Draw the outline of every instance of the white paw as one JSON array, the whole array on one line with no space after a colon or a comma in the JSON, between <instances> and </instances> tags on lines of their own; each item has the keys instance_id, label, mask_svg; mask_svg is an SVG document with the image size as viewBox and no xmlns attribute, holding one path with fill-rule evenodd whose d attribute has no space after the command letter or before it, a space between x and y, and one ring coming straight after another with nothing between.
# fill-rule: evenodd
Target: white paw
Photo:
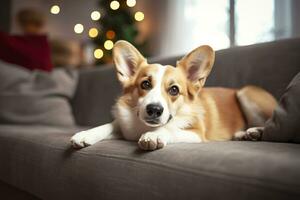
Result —
<instances>
[{"instance_id":1,"label":"white paw","mask_svg":"<svg viewBox=\"0 0 300 200\"><path fill-rule=\"evenodd\" d=\"M138 142L139 147L144 150L154 150L162 148L167 145L167 141L165 137L164 137L162 133L152 132L148 132L144 134L143 134L140 138Z\"/></svg>"},{"instance_id":2,"label":"white paw","mask_svg":"<svg viewBox=\"0 0 300 200\"><path fill-rule=\"evenodd\" d=\"M89 140L89 137L87 137L87 131L82 131L77 133L72 137L70 141L73 147L76 148L81 148L89 146L93 144L93 142Z\"/></svg>"},{"instance_id":3,"label":"white paw","mask_svg":"<svg viewBox=\"0 0 300 200\"><path fill-rule=\"evenodd\" d=\"M252 141L257 141L261 140L262 135L264 130L264 127L254 127L250 128L245 131L240 131L235 134L235 138L234 138L235 140Z\"/></svg>"}]
</instances>

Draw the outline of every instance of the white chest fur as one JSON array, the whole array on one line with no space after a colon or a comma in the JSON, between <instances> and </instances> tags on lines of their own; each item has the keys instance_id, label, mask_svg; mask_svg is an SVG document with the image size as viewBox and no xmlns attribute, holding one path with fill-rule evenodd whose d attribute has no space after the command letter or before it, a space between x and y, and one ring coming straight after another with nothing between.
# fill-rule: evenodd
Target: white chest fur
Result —
<instances>
[{"instance_id":1,"label":"white chest fur","mask_svg":"<svg viewBox=\"0 0 300 200\"><path fill-rule=\"evenodd\" d=\"M146 132L156 130L143 124L137 116L136 112L130 108L128 108L116 105L113 112L114 116L114 117L117 121L123 136L126 140L137 141L138 141L142 134Z\"/></svg>"}]
</instances>

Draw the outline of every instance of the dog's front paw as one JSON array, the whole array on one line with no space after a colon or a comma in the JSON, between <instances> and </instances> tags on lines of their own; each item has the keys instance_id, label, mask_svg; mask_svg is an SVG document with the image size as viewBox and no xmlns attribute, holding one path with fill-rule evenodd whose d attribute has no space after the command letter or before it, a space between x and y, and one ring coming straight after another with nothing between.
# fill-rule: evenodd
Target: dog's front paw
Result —
<instances>
[{"instance_id":1,"label":"dog's front paw","mask_svg":"<svg viewBox=\"0 0 300 200\"><path fill-rule=\"evenodd\" d=\"M159 133L153 132L148 132L144 134L143 134L139 140L138 143L139 147L144 150L154 150L162 148L167 145L167 142L164 136Z\"/></svg>"},{"instance_id":2,"label":"dog's front paw","mask_svg":"<svg viewBox=\"0 0 300 200\"><path fill-rule=\"evenodd\" d=\"M87 131L82 131L77 133L72 137L70 141L73 147L76 148L82 148L92 145L91 140L90 142L86 136L87 135Z\"/></svg>"},{"instance_id":3,"label":"dog's front paw","mask_svg":"<svg viewBox=\"0 0 300 200\"><path fill-rule=\"evenodd\" d=\"M241 131L235 134L235 138L234 138L235 140L252 141L257 141L261 140L264 129L264 127L253 127L251 128L250 128L245 131Z\"/></svg>"}]
</instances>

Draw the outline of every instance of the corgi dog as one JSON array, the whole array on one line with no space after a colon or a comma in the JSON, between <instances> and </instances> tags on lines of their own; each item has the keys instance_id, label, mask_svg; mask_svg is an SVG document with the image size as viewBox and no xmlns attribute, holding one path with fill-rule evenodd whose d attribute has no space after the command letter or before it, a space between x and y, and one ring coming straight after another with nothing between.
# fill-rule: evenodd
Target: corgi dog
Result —
<instances>
[{"instance_id":1,"label":"corgi dog","mask_svg":"<svg viewBox=\"0 0 300 200\"><path fill-rule=\"evenodd\" d=\"M110 123L75 134L71 139L71 143L76 149L92 145L101 140L122 138L131 141L137 141L140 148L144 150L154 150L162 148L171 143L195 143L213 141L242 140L259 140L264 128L260 128L271 115L277 103L274 97L263 89L253 86L247 86L240 89L216 88L203 88L205 82L213 67L215 56L214 50L206 45L196 48L177 62L176 66L156 64L150 64L133 45L125 41L117 41L113 49L113 58L118 79L122 85L123 93L117 101L113 109L114 121Z\"/></svg>"}]
</instances>

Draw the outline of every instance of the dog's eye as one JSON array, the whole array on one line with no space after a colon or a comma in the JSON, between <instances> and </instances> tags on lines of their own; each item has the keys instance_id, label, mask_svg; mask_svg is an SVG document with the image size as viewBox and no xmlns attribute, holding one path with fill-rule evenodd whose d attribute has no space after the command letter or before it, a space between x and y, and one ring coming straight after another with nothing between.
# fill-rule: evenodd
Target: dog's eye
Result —
<instances>
[{"instance_id":1,"label":"dog's eye","mask_svg":"<svg viewBox=\"0 0 300 200\"><path fill-rule=\"evenodd\" d=\"M151 83L147 80L143 81L141 84L141 88L145 90L150 90L152 87Z\"/></svg>"},{"instance_id":2,"label":"dog's eye","mask_svg":"<svg viewBox=\"0 0 300 200\"><path fill-rule=\"evenodd\" d=\"M168 90L170 91L168 91L170 95L174 96L178 95L179 91L179 88L177 86L173 86Z\"/></svg>"}]
</instances>

